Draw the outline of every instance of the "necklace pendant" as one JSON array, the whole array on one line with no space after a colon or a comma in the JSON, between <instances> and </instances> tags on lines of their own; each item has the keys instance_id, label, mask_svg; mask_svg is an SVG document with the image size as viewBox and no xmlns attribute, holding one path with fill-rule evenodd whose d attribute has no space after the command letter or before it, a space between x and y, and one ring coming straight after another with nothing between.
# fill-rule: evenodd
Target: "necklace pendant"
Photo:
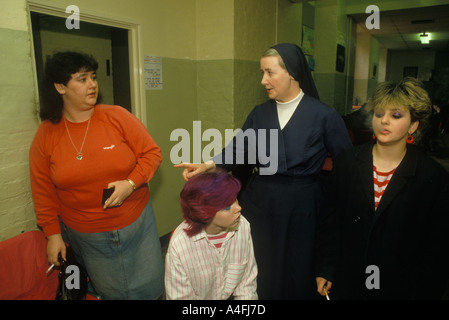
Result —
<instances>
[{"instance_id":1,"label":"necklace pendant","mask_svg":"<svg viewBox=\"0 0 449 320\"><path fill-rule=\"evenodd\" d=\"M81 153L78 153L76 159L78 160L82 160L83 157Z\"/></svg>"}]
</instances>

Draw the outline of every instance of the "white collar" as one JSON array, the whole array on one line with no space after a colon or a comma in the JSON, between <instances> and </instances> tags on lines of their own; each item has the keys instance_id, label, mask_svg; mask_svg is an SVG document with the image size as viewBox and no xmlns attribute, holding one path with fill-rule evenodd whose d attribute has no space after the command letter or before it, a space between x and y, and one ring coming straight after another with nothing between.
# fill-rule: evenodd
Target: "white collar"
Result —
<instances>
[{"instance_id":1,"label":"white collar","mask_svg":"<svg viewBox=\"0 0 449 320\"><path fill-rule=\"evenodd\" d=\"M281 107L284 106L290 106L292 104L298 105L302 98L303 98L304 94L304 93L301 88L300 91L300 93L293 99L287 102L280 102L276 100L276 104Z\"/></svg>"}]
</instances>

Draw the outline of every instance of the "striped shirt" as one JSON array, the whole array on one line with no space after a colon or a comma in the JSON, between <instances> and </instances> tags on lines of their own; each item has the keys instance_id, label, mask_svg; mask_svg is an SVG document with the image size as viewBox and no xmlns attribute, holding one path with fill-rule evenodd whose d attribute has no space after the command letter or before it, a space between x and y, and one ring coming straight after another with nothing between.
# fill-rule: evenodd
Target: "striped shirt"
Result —
<instances>
[{"instance_id":1,"label":"striped shirt","mask_svg":"<svg viewBox=\"0 0 449 320\"><path fill-rule=\"evenodd\" d=\"M211 243L215 245L215 247L219 248L223 245L222 244L227 237L229 233L226 231L221 233L220 233L216 235L208 235L208 239Z\"/></svg>"},{"instance_id":2,"label":"striped shirt","mask_svg":"<svg viewBox=\"0 0 449 320\"><path fill-rule=\"evenodd\" d=\"M380 201L382 196L385 190L395 171L395 169L389 172L379 172L375 166L373 166L374 188L374 193L375 207L376 211Z\"/></svg>"},{"instance_id":3,"label":"striped shirt","mask_svg":"<svg viewBox=\"0 0 449 320\"><path fill-rule=\"evenodd\" d=\"M165 267L165 277L166 299L171 300L185 299L190 300L226 300L232 296L236 299L258 299L256 282L258 270L254 255L253 244L251 236L249 223L241 214L238 229L227 233L219 249L210 241L205 231L190 237L182 230L189 226L185 221L178 226L173 233L166 256Z\"/></svg>"}]
</instances>

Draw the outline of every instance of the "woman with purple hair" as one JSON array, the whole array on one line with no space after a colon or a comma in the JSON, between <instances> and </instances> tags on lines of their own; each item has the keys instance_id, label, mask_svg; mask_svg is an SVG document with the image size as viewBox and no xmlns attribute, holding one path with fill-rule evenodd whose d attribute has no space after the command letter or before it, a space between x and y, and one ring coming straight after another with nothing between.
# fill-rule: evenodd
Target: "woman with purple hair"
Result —
<instances>
[{"instance_id":1,"label":"woman with purple hair","mask_svg":"<svg viewBox=\"0 0 449 320\"><path fill-rule=\"evenodd\" d=\"M182 299L197 300L257 299L257 268L254 253L249 222L241 214L241 209L236 198L241 186L239 181L226 172L221 170L199 174L187 181L180 195L180 200L184 221L173 231L166 257L166 267L165 278L166 296L168 300L178 300Z\"/></svg>"}]
</instances>

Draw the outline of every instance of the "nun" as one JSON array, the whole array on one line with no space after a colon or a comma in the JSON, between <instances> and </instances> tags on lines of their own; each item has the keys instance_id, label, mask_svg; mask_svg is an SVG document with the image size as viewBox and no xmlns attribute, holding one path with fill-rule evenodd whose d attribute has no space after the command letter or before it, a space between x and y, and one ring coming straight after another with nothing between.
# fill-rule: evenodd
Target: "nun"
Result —
<instances>
[{"instance_id":1,"label":"nun","mask_svg":"<svg viewBox=\"0 0 449 320\"><path fill-rule=\"evenodd\" d=\"M178 168L184 168L182 174L185 180L198 173L219 167L234 173L242 167L249 168L252 174L245 188L239 198L243 214L250 223L252 232L256 261L259 269L257 290L260 299L267 300L310 299L317 298L314 270L314 249L316 216L323 197L323 186L319 177L328 154L334 159L345 150L352 147L345 125L340 115L332 108L321 102L305 56L297 44L282 43L274 46L265 51L260 59L261 83L267 91L269 100L262 104L255 106L248 116L241 130L221 152L210 160L200 164L184 163L174 166Z\"/></svg>"}]
</instances>

